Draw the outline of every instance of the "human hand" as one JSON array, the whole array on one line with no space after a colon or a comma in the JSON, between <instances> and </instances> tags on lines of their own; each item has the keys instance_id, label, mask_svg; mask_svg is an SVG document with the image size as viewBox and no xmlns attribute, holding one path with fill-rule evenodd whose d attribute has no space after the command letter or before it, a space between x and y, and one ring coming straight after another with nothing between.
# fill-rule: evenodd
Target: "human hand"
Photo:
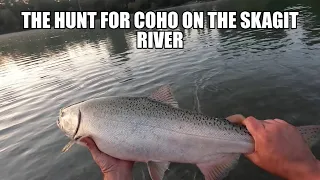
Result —
<instances>
[{"instance_id":1,"label":"human hand","mask_svg":"<svg viewBox=\"0 0 320 180\"><path fill-rule=\"evenodd\" d=\"M132 180L132 170L134 162L121 160L110 156L100 151L93 140L89 137L85 137L80 140L82 142L86 145L91 153L94 160L100 168L104 176L104 180Z\"/></svg>"},{"instance_id":2,"label":"human hand","mask_svg":"<svg viewBox=\"0 0 320 180\"><path fill-rule=\"evenodd\" d=\"M259 121L253 117L246 118L241 115L234 115L227 118L230 121L234 123L240 123L246 126L246 127L252 136L255 142L255 152L246 155L253 163L271 173L286 179L293 180L302 180L306 179L311 180L320 179L320 163L314 156L299 131L295 127L280 119Z\"/></svg>"}]
</instances>

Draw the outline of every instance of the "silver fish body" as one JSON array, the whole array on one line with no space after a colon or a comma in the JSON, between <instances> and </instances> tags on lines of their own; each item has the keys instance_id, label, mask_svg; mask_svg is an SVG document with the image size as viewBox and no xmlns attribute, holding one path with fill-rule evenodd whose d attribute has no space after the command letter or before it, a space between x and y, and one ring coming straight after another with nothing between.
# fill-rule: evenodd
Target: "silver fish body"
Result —
<instances>
[{"instance_id":1,"label":"silver fish body","mask_svg":"<svg viewBox=\"0 0 320 180\"><path fill-rule=\"evenodd\" d=\"M247 130L242 126L232 124L226 120L214 118L197 113L175 108L169 105L157 102L145 97L113 97L107 98L95 99L83 102L62 110L63 114L74 112L80 113L81 115L74 115L74 125L78 122L78 117L81 117L79 128L74 138L89 136L93 138L100 150L112 156L120 159L146 162L151 161L166 161L186 163L199 163L212 161L216 154L225 153L250 153L253 149L253 141ZM63 122L64 116L62 116L59 122Z\"/></svg>"},{"instance_id":2,"label":"silver fish body","mask_svg":"<svg viewBox=\"0 0 320 180\"><path fill-rule=\"evenodd\" d=\"M161 180L169 162L188 163L196 164L204 174L207 179L215 180L224 178L227 173L235 164L241 153L249 153L254 151L254 142L252 137L245 127L240 125L235 125L224 119L214 118L198 113L178 108L169 88L164 87L159 90L149 97L112 97L93 99L78 103L65 108L60 111L60 116L57 123L60 129L64 131L75 142L81 144L79 141L82 137L91 137L101 151L111 156L124 160L143 162L147 162L152 179L157 180ZM320 130L320 126L302 126L299 131L310 141L315 141L319 136Z\"/></svg>"}]
</instances>

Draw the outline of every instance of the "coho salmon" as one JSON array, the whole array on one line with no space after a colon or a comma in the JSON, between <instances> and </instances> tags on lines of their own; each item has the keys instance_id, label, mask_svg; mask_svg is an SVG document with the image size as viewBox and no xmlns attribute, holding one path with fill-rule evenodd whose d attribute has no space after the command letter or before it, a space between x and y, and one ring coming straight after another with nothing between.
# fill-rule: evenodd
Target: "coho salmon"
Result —
<instances>
[{"instance_id":1,"label":"coho salmon","mask_svg":"<svg viewBox=\"0 0 320 180\"><path fill-rule=\"evenodd\" d=\"M67 145L63 151L68 150L73 143L81 144L80 139L84 137L91 137L102 152L119 159L147 163L150 176L154 180L161 180L170 163L171 162L196 164L207 179L212 180L216 180L224 178L237 162L241 153L250 153L254 151L254 140L250 134L244 126L231 123L226 119L207 116L198 112L193 112L179 108L177 101L174 98L169 86L163 86L147 97L109 97L92 99L75 104L61 109L59 119L56 124L67 136L71 138L71 142ZM319 138L320 130L320 125L315 126L302 126L298 128L307 142L311 145Z\"/></svg>"}]
</instances>

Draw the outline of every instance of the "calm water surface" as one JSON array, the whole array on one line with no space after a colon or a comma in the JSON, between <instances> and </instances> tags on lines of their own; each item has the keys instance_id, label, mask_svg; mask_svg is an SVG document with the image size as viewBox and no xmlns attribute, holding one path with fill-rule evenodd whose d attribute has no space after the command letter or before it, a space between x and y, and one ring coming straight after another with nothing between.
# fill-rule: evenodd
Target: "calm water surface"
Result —
<instances>
[{"instance_id":1,"label":"calm water surface","mask_svg":"<svg viewBox=\"0 0 320 180\"><path fill-rule=\"evenodd\" d=\"M320 6L318 1L268 1L258 4L254 1L246 0L232 0L219 2L178 7L176 11L191 10L251 10L255 11L292 10L300 12L297 29L275 30L183 30L185 34L185 50L136 50L135 45L135 30L38 30L4 35L0 36L0 171L2 180L74 180L101 179L101 175L87 150L79 146L74 146L69 153L61 154L61 148L69 141L56 126L59 108L88 98L116 95L129 95L146 96L157 87L164 84L172 84L175 96L182 108L199 109L206 114L223 117L236 113L255 116L259 118L282 118L295 125L320 124ZM244 157L226 179L277 179L249 162ZM170 179L202 179L202 175L195 166L174 164L168 174ZM144 165L137 165L135 169L135 179L149 179ZM320 144L319 143L312 149L318 159L320 157Z\"/></svg>"}]
</instances>

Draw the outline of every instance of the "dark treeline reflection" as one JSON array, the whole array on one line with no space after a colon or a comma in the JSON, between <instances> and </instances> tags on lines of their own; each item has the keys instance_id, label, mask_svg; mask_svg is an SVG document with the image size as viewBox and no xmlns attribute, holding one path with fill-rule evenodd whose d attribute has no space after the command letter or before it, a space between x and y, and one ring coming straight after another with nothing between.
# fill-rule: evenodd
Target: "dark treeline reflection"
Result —
<instances>
[{"instance_id":1,"label":"dark treeline reflection","mask_svg":"<svg viewBox=\"0 0 320 180\"><path fill-rule=\"evenodd\" d=\"M59 11L127 11L132 13L141 10L145 10L162 8L171 6L175 6L183 4L194 0L0 0L0 34L5 33L23 30L22 27L23 26L22 22L23 18L20 14L21 11L52 11L50 12ZM54 22L53 20L50 22Z\"/></svg>"},{"instance_id":2,"label":"dark treeline reflection","mask_svg":"<svg viewBox=\"0 0 320 180\"><path fill-rule=\"evenodd\" d=\"M27 64L31 61L41 61L45 58L42 57L50 56L61 52L65 52L74 46L80 46L89 45L92 47L98 47L100 43L104 45L105 49L109 52L111 56L119 54L125 52L131 48L127 41L125 36L131 34L131 30L103 30L98 29L94 30L38 30L23 32L23 34L18 33L16 37L14 34L8 38L0 39L1 42L0 47L0 56L5 56L15 61L20 61L19 64ZM20 57L32 57L32 60L25 58Z\"/></svg>"}]
</instances>

